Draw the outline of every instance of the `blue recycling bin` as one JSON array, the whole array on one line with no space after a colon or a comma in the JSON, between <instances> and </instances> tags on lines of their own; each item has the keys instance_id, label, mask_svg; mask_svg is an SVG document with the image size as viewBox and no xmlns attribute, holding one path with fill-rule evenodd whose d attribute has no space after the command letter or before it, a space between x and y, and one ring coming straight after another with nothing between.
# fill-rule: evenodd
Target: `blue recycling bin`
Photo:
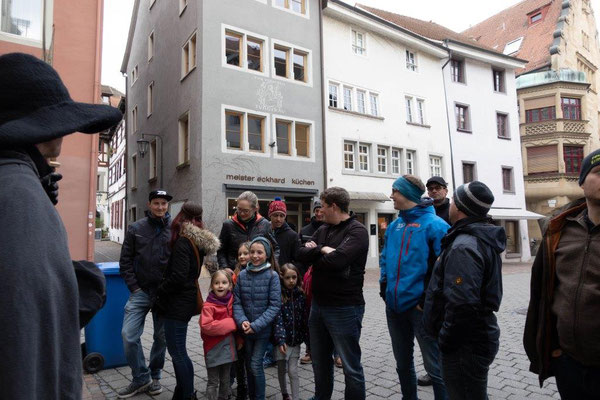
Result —
<instances>
[{"instance_id":1,"label":"blue recycling bin","mask_svg":"<svg viewBox=\"0 0 600 400\"><path fill-rule=\"evenodd\" d=\"M119 262L109 262L97 264L104 274L106 281L106 302L104 306L93 318L85 328L85 356L83 362L84 369L91 373L104 369L127 365L127 361L124 352L121 334L124 312L124 308L130 293L124 281L119 274Z\"/></svg>"}]
</instances>

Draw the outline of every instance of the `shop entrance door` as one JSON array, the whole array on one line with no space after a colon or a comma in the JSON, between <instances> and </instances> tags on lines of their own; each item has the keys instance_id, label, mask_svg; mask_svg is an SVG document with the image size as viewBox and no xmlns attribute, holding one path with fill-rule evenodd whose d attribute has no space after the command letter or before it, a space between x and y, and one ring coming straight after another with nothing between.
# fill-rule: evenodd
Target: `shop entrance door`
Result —
<instances>
[{"instance_id":1,"label":"shop entrance door","mask_svg":"<svg viewBox=\"0 0 600 400\"><path fill-rule=\"evenodd\" d=\"M394 214L378 213L377 219L378 237L378 249L380 254L382 250L384 245L385 233L387 228L394 218Z\"/></svg>"}]
</instances>

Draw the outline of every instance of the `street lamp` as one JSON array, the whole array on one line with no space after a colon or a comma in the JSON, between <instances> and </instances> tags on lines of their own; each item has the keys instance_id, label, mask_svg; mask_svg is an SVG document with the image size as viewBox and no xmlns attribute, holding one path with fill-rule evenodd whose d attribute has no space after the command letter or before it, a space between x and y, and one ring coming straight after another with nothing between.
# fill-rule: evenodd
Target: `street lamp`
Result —
<instances>
[{"instance_id":1,"label":"street lamp","mask_svg":"<svg viewBox=\"0 0 600 400\"><path fill-rule=\"evenodd\" d=\"M163 188L162 187L163 183L163 146L162 137L159 135L153 134L145 134L141 134L141 139L137 140L137 149L139 154L141 158L145 158L144 157L148 151L150 143L147 139L144 139L145 136L155 137L159 140L160 144L160 174L159 187Z\"/></svg>"}]
</instances>

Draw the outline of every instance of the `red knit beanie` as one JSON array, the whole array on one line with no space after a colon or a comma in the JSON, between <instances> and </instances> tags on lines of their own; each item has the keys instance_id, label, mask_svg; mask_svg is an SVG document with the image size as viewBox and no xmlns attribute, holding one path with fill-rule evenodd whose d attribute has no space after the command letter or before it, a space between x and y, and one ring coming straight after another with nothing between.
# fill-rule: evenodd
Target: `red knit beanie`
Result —
<instances>
[{"instance_id":1,"label":"red knit beanie","mask_svg":"<svg viewBox=\"0 0 600 400\"><path fill-rule=\"evenodd\" d=\"M284 202L278 197L276 197L274 201L273 201L269 204L268 217L270 217L272 213L277 212L281 212L285 215L287 215L287 208Z\"/></svg>"}]
</instances>

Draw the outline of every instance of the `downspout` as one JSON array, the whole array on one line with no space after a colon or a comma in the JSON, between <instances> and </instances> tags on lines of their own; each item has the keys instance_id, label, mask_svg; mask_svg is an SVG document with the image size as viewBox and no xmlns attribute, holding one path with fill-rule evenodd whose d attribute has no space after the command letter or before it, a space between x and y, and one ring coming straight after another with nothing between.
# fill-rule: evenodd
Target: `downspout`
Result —
<instances>
[{"instance_id":1,"label":"downspout","mask_svg":"<svg viewBox=\"0 0 600 400\"><path fill-rule=\"evenodd\" d=\"M320 9L319 10L319 22L320 44L320 61L321 82L322 126L322 142L323 164L323 169L324 189L328 187L328 174L327 167L326 144L326 114L325 93L325 78L324 69L323 28L323 0L319 0Z\"/></svg>"},{"instance_id":2,"label":"downspout","mask_svg":"<svg viewBox=\"0 0 600 400\"><path fill-rule=\"evenodd\" d=\"M451 61L452 55L452 51L448 48L447 39L443 40L443 45L447 48L448 54L448 59L442 66L442 75L444 91L444 96L446 112L448 133L449 142L450 148L451 170L451 175L453 192L456 188L455 169L454 164L453 145L452 140L452 134L449 115L448 104L447 92L444 71L445 66Z\"/></svg>"}]
</instances>

